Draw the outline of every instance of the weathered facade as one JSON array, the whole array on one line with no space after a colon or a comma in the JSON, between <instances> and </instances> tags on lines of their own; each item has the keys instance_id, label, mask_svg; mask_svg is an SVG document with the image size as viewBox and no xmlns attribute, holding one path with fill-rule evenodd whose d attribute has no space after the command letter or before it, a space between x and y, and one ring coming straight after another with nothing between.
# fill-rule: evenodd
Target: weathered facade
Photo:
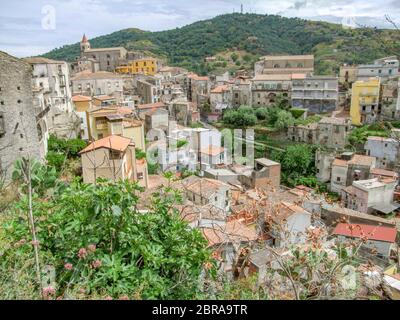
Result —
<instances>
[{"instance_id":1,"label":"weathered facade","mask_svg":"<svg viewBox=\"0 0 400 320\"><path fill-rule=\"evenodd\" d=\"M259 59L261 60L255 64L255 75L264 74L292 74L301 73L305 74L314 72L314 55L295 55L293 56L265 56Z\"/></svg>"},{"instance_id":2,"label":"weathered facade","mask_svg":"<svg viewBox=\"0 0 400 320\"><path fill-rule=\"evenodd\" d=\"M314 76L300 77L294 74L293 76L291 96L292 106L295 108L302 108L307 110L312 113L324 113L334 111L338 104L338 78L333 76Z\"/></svg>"},{"instance_id":3,"label":"weathered facade","mask_svg":"<svg viewBox=\"0 0 400 320\"><path fill-rule=\"evenodd\" d=\"M35 109L32 87L32 68L28 63L0 51L0 181L9 181L15 161L24 157L35 159L43 159L47 151L45 137L43 130L47 130L39 125L40 121L43 116L43 110L44 106L37 106Z\"/></svg>"}]
</instances>

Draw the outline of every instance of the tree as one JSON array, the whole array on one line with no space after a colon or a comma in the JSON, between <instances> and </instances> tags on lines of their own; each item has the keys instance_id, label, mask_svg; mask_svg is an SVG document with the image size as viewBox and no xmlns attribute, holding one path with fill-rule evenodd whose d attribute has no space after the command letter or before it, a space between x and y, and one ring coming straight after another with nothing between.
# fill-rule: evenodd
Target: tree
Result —
<instances>
[{"instance_id":1,"label":"tree","mask_svg":"<svg viewBox=\"0 0 400 320\"><path fill-rule=\"evenodd\" d=\"M277 117L276 121L274 125L276 129L281 130L286 129L290 126L293 126L295 121L295 120L291 113L287 111L283 110L282 110L277 113Z\"/></svg>"},{"instance_id":2,"label":"tree","mask_svg":"<svg viewBox=\"0 0 400 320\"><path fill-rule=\"evenodd\" d=\"M273 151L271 155L272 159L280 163L282 167L282 181L290 186L296 186L301 179L305 177L314 176L315 174L315 168L314 147L309 145L303 144L288 146L285 152Z\"/></svg>"}]
</instances>

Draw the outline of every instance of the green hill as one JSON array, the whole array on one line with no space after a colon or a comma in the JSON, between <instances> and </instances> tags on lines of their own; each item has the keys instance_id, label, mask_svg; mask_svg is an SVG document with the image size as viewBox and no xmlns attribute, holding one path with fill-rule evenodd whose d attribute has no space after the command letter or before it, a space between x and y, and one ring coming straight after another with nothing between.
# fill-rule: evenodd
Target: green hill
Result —
<instances>
[{"instance_id":1,"label":"green hill","mask_svg":"<svg viewBox=\"0 0 400 320\"><path fill-rule=\"evenodd\" d=\"M119 46L123 46L130 50L145 51L157 56L166 58L171 65L181 66L200 73L204 73L214 70L214 65L204 63L204 57L215 55L228 51L238 51L247 52L252 59L268 54L300 54L313 53L316 57L316 71L321 74L337 73L340 63L367 63L377 58L389 55L400 54L400 34L399 30L359 29L345 29L340 25L323 22L308 21L296 18L286 18L274 15L240 14L226 14L208 20L197 22L181 28L159 32L149 32L136 29L127 29L89 40L93 48ZM79 54L79 43L58 48L44 55L49 58L73 61ZM237 62L238 68L242 61Z\"/></svg>"}]
</instances>

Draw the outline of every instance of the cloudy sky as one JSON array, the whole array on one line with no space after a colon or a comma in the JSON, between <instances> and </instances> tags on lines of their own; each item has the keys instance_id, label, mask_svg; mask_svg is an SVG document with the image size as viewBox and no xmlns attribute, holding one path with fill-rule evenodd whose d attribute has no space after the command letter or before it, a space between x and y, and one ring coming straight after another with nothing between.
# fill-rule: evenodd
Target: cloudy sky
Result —
<instances>
[{"instance_id":1,"label":"cloudy sky","mask_svg":"<svg viewBox=\"0 0 400 320\"><path fill-rule=\"evenodd\" d=\"M389 14L393 20L400 24L400 0L172 0L39 0L0 0L0 49L16 56L21 57L40 54L62 45L78 42L84 32L91 38L123 29L133 27L153 31L164 30L183 26L199 20L210 18L220 14L240 11L240 4L243 3L244 11L263 14L278 14L289 17L297 17L341 23L346 23L355 21L360 24L382 27L391 27L385 23L384 14Z\"/></svg>"}]
</instances>

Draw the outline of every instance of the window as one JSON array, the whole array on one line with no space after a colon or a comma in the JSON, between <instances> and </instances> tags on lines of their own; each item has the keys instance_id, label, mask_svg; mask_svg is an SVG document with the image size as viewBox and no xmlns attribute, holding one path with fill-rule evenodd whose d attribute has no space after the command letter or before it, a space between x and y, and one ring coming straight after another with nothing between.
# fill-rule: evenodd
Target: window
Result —
<instances>
[{"instance_id":1,"label":"window","mask_svg":"<svg viewBox=\"0 0 400 320\"><path fill-rule=\"evenodd\" d=\"M121 157L121 153L118 151L114 150L110 150L110 159L113 160L119 160Z\"/></svg>"},{"instance_id":2,"label":"window","mask_svg":"<svg viewBox=\"0 0 400 320\"><path fill-rule=\"evenodd\" d=\"M0 114L0 135L1 135L5 133L5 128L4 115L1 111Z\"/></svg>"},{"instance_id":3,"label":"window","mask_svg":"<svg viewBox=\"0 0 400 320\"><path fill-rule=\"evenodd\" d=\"M18 85L17 90L21 90L20 85L19 87Z\"/></svg>"},{"instance_id":4,"label":"window","mask_svg":"<svg viewBox=\"0 0 400 320\"><path fill-rule=\"evenodd\" d=\"M341 178L339 177L337 177L337 182L340 182L341 180Z\"/></svg>"}]
</instances>

